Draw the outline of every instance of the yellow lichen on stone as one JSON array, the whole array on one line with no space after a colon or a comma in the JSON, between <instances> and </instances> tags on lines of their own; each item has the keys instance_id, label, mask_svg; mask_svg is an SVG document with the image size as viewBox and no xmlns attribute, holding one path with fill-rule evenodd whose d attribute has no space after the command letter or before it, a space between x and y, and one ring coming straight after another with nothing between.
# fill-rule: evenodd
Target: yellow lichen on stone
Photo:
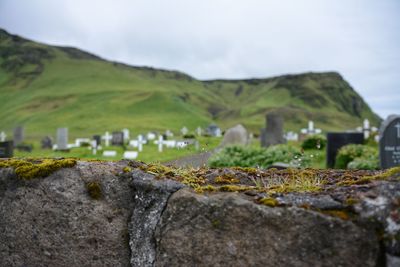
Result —
<instances>
[{"instance_id":1,"label":"yellow lichen on stone","mask_svg":"<svg viewBox=\"0 0 400 267\"><path fill-rule=\"evenodd\" d=\"M226 192L241 192L245 191L252 190L255 188L253 187L248 186L230 185L223 185L219 187L218 186L219 191Z\"/></svg>"},{"instance_id":2,"label":"yellow lichen on stone","mask_svg":"<svg viewBox=\"0 0 400 267\"><path fill-rule=\"evenodd\" d=\"M195 188L194 191L197 193L212 192L217 191L217 188L211 185L206 185L204 186L200 186Z\"/></svg>"},{"instance_id":3,"label":"yellow lichen on stone","mask_svg":"<svg viewBox=\"0 0 400 267\"><path fill-rule=\"evenodd\" d=\"M339 218L343 220L349 220L350 218L349 214L345 211L341 210L322 210L321 213L325 214L330 216Z\"/></svg>"},{"instance_id":4,"label":"yellow lichen on stone","mask_svg":"<svg viewBox=\"0 0 400 267\"><path fill-rule=\"evenodd\" d=\"M123 172L126 173L128 173L132 171L132 168L127 166L123 168Z\"/></svg>"},{"instance_id":5,"label":"yellow lichen on stone","mask_svg":"<svg viewBox=\"0 0 400 267\"><path fill-rule=\"evenodd\" d=\"M102 196L102 190L99 182L93 181L94 182L90 182L86 183L86 187L89 195L91 198L97 200L101 198Z\"/></svg>"},{"instance_id":6,"label":"yellow lichen on stone","mask_svg":"<svg viewBox=\"0 0 400 267\"><path fill-rule=\"evenodd\" d=\"M68 158L66 159L12 159L4 160L0 161L0 168L9 167L14 168L17 176L22 179L29 180L35 178L45 177L58 170L64 168L72 167L76 165L76 160Z\"/></svg>"},{"instance_id":7,"label":"yellow lichen on stone","mask_svg":"<svg viewBox=\"0 0 400 267\"><path fill-rule=\"evenodd\" d=\"M259 199L259 203L270 207L275 207L280 205L280 203L274 198L269 197L265 197L260 200Z\"/></svg>"}]
</instances>

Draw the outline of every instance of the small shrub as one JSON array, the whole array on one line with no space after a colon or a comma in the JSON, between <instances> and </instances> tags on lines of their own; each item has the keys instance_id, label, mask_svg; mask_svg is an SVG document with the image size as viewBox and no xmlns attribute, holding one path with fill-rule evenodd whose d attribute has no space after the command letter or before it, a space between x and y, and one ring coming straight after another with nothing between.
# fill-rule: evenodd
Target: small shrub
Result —
<instances>
[{"instance_id":1,"label":"small shrub","mask_svg":"<svg viewBox=\"0 0 400 267\"><path fill-rule=\"evenodd\" d=\"M315 149L324 149L327 141L325 136L321 135L310 135L312 136L308 136L303 142L301 146L304 150Z\"/></svg>"},{"instance_id":2,"label":"small shrub","mask_svg":"<svg viewBox=\"0 0 400 267\"><path fill-rule=\"evenodd\" d=\"M378 169L378 153L377 149L369 146L357 144L351 144L342 147L338 152L336 159L335 168L343 169L347 168L368 169Z\"/></svg>"},{"instance_id":3,"label":"small shrub","mask_svg":"<svg viewBox=\"0 0 400 267\"><path fill-rule=\"evenodd\" d=\"M277 146L272 146L266 149L262 148L255 148L239 146L228 146L210 158L209 163L210 167L256 167L265 168L276 162L280 162L304 166L308 166L310 163L310 158L302 154L300 150L288 145L275 145Z\"/></svg>"},{"instance_id":4,"label":"small shrub","mask_svg":"<svg viewBox=\"0 0 400 267\"><path fill-rule=\"evenodd\" d=\"M193 134L187 134L182 136L184 137L182 138L187 139L196 139L195 135Z\"/></svg>"}]
</instances>

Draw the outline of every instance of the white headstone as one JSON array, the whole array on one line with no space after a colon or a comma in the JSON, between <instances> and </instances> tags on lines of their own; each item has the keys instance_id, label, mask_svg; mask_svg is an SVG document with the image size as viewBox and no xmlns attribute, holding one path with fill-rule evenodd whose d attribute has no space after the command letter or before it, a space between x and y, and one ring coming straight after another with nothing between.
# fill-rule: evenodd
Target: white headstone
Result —
<instances>
[{"instance_id":1,"label":"white headstone","mask_svg":"<svg viewBox=\"0 0 400 267\"><path fill-rule=\"evenodd\" d=\"M174 135L170 130L166 130L165 135L168 137L173 137Z\"/></svg>"},{"instance_id":2,"label":"white headstone","mask_svg":"<svg viewBox=\"0 0 400 267\"><path fill-rule=\"evenodd\" d=\"M138 151L141 152L143 151L143 145L145 142L142 135L139 135L138 138Z\"/></svg>"},{"instance_id":3,"label":"white headstone","mask_svg":"<svg viewBox=\"0 0 400 267\"><path fill-rule=\"evenodd\" d=\"M103 137L102 135L102 138L105 142L105 146L108 147L112 138L112 134L111 136L108 131L107 131Z\"/></svg>"},{"instance_id":4,"label":"white headstone","mask_svg":"<svg viewBox=\"0 0 400 267\"><path fill-rule=\"evenodd\" d=\"M123 130L122 128L123 138L125 140L129 140L130 138L130 133L129 129L125 128Z\"/></svg>"},{"instance_id":5,"label":"white headstone","mask_svg":"<svg viewBox=\"0 0 400 267\"><path fill-rule=\"evenodd\" d=\"M176 147L179 148L184 148L188 146L188 142L186 141L177 141L176 143Z\"/></svg>"},{"instance_id":6,"label":"white headstone","mask_svg":"<svg viewBox=\"0 0 400 267\"><path fill-rule=\"evenodd\" d=\"M182 135L186 135L188 133L188 129L184 126L180 131L181 131Z\"/></svg>"},{"instance_id":7,"label":"white headstone","mask_svg":"<svg viewBox=\"0 0 400 267\"><path fill-rule=\"evenodd\" d=\"M67 150L68 148L68 128L58 128L57 131L57 149L60 150Z\"/></svg>"},{"instance_id":8,"label":"white headstone","mask_svg":"<svg viewBox=\"0 0 400 267\"><path fill-rule=\"evenodd\" d=\"M161 135L159 135L158 142L158 151L161 152L162 152L163 148L163 136Z\"/></svg>"},{"instance_id":9,"label":"white headstone","mask_svg":"<svg viewBox=\"0 0 400 267\"><path fill-rule=\"evenodd\" d=\"M116 151L106 150L104 151L103 152L103 156L106 157L114 157L118 154L117 153Z\"/></svg>"},{"instance_id":10,"label":"white headstone","mask_svg":"<svg viewBox=\"0 0 400 267\"><path fill-rule=\"evenodd\" d=\"M138 155L138 152L136 151L125 151L123 155L123 158L126 159L136 159Z\"/></svg>"},{"instance_id":11,"label":"white headstone","mask_svg":"<svg viewBox=\"0 0 400 267\"><path fill-rule=\"evenodd\" d=\"M196 132L198 136L201 136L202 134L202 128L201 127L197 127Z\"/></svg>"},{"instance_id":12,"label":"white headstone","mask_svg":"<svg viewBox=\"0 0 400 267\"><path fill-rule=\"evenodd\" d=\"M0 134L0 141L3 142L5 141L7 136L3 130Z\"/></svg>"},{"instance_id":13,"label":"white headstone","mask_svg":"<svg viewBox=\"0 0 400 267\"><path fill-rule=\"evenodd\" d=\"M147 139L150 140L155 140L156 138L156 134L152 132L149 132L147 135Z\"/></svg>"}]
</instances>

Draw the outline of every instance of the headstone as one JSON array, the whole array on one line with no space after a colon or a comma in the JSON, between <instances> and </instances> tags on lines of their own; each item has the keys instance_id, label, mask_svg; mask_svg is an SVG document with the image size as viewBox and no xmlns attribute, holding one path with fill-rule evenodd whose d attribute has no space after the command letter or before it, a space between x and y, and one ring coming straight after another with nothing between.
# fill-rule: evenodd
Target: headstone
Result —
<instances>
[{"instance_id":1,"label":"headstone","mask_svg":"<svg viewBox=\"0 0 400 267\"><path fill-rule=\"evenodd\" d=\"M111 139L112 141L112 136L110 135L108 131L104 133L106 134L102 136L102 139L105 140L105 145L107 148L110 144Z\"/></svg>"},{"instance_id":2,"label":"headstone","mask_svg":"<svg viewBox=\"0 0 400 267\"><path fill-rule=\"evenodd\" d=\"M379 143L380 165L382 169L385 169L397 166L400 166L400 115L391 115L383 122L379 131L379 137L380 135Z\"/></svg>"},{"instance_id":3,"label":"headstone","mask_svg":"<svg viewBox=\"0 0 400 267\"><path fill-rule=\"evenodd\" d=\"M138 151L141 152L143 151L143 144L147 143L146 142L141 134L140 136L139 134L138 139Z\"/></svg>"},{"instance_id":4,"label":"headstone","mask_svg":"<svg viewBox=\"0 0 400 267\"><path fill-rule=\"evenodd\" d=\"M201 127L197 127L196 132L197 135L200 136L202 135L202 128Z\"/></svg>"},{"instance_id":5,"label":"headstone","mask_svg":"<svg viewBox=\"0 0 400 267\"><path fill-rule=\"evenodd\" d=\"M165 133L166 137L172 137L175 135L171 132L173 131L168 130L167 129Z\"/></svg>"},{"instance_id":6,"label":"headstone","mask_svg":"<svg viewBox=\"0 0 400 267\"><path fill-rule=\"evenodd\" d=\"M129 129L125 128L123 129L122 130L123 136L123 140L129 140L130 138L130 133Z\"/></svg>"},{"instance_id":7,"label":"headstone","mask_svg":"<svg viewBox=\"0 0 400 267\"><path fill-rule=\"evenodd\" d=\"M275 113L269 113L266 117L266 128L262 129L261 134L261 146L264 147L268 147L274 145L286 143L286 140L284 139L283 128L283 119L279 114Z\"/></svg>"},{"instance_id":8,"label":"headstone","mask_svg":"<svg viewBox=\"0 0 400 267\"><path fill-rule=\"evenodd\" d=\"M211 124L207 127L206 132L207 134L214 137L218 137L222 136L222 132L220 128L215 124Z\"/></svg>"},{"instance_id":9,"label":"headstone","mask_svg":"<svg viewBox=\"0 0 400 267\"><path fill-rule=\"evenodd\" d=\"M90 146L91 142L92 141L88 138L78 138L74 140L76 141L75 142L74 147L89 146Z\"/></svg>"},{"instance_id":10,"label":"headstone","mask_svg":"<svg viewBox=\"0 0 400 267\"><path fill-rule=\"evenodd\" d=\"M92 144L96 147L96 148L101 145L101 136L99 135L93 135L93 137L92 137L95 142L95 143Z\"/></svg>"},{"instance_id":11,"label":"headstone","mask_svg":"<svg viewBox=\"0 0 400 267\"><path fill-rule=\"evenodd\" d=\"M123 132L113 132L112 135L111 144L115 146L123 146L124 144L124 136Z\"/></svg>"},{"instance_id":12,"label":"headstone","mask_svg":"<svg viewBox=\"0 0 400 267\"><path fill-rule=\"evenodd\" d=\"M0 142L4 142L5 141L7 136L3 130L0 134Z\"/></svg>"},{"instance_id":13,"label":"headstone","mask_svg":"<svg viewBox=\"0 0 400 267\"><path fill-rule=\"evenodd\" d=\"M163 148L163 136L161 135L159 135L158 142L158 151L161 152L162 152Z\"/></svg>"},{"instance_id":14,"label":"headstone","mask_svg":"<svg viewBox=\"0 0 400 267\"><path fill-rule=\"evenodd\" d=\"M176 143L176 147L179 149L184 148L188 146L188 142L186 141L177 141Z\"/></svg>"},{"instance_id":15,"label":"headstone","mask_svg":"<svg viewBox=\"0 0 400 267\"><path fill-rule=\"evenodd\" d=\"M188 129L184 126L180 131L181 132L183 136L187 134L188 133Z\"/></svg>"},{"instance_id":16,"label":"headstone","mask_svg":"<svg viewBox=\"0 0 400 267\"><path fill-rule=\"evenodd\" d=\"M303 134L308 135L319 134L323 131L321 130L322 129L314 128L314 123L313 121L309 121L308 124L308 128L304 128L299 131Z\"/></svg>"},{"instance_id":17,"label":"headstone","mask_svg":"<svg viewBox=\"0 0 400 267\"><path fill-rule=\"evenodd\" d=\"M221 145L222 147L230 145L245 145L249 144L249 135L245 127L240 124L237 125L227 130L224 135Z\"/></svg>"},{"instance_id":18,"label":"headstone","mask_svg":"<svg viewBox=\"0 0 400 267\"><path fill-rule=\"evenodd\" d=\"M350 133L342 132L344 133L338 132L340 133L327 133L327 150L326 154L327 166L329 168L334 168L335 164L336 156L339 149L344 146L350 144L363 144L364 140L364 136L363 133Z\"/></svg>"},{"instance_id":19,"label":"headstone","mask_svg":"<svg viewBox=\"0 0 400 267\"><path fill-rule=\"evenodd\" d=\"M297 133L290 131L286 133L285 136L284 136L287 141L298 141L299 139L299 137L298 133Z\"/></svg>"},{"instance_id":20,"label":"headstone","mask_svg":"<svg viewBox=\"0 0 400 267\"><path fill-rule=\"evenodd\" d=\"M13 151L14 145L13 141L3 141L5 142L0 142L0 158L9 158L13 157Z\"/></svg>"},{"instance_id":21,"label":"headstone","mask_svg":"<svg viewBox=\"0 0 400 267\"><path fill-rule=\"evenodd\" d=\"M58 128L57 131L57 150L68 150L68 128Z\"/></svg>"},{"instance_id":22,"label":"headstone","mask_svg":"<svg viewBox=\"0 0 400 267\"><path fill-rule=\"evenodd\" d=\"M138 156L138 152L136 151L125 151L123 155L123 158L126 159L136 159Z\"/></svg>"},{"instance_id":23,"label":"headstone","mask_svg":"<svg viewBox=\"0 0 400 267\"><path fill-rule=\"evenodd\" d=\"M51 149L53 146L53 142L51 137L50 136L46 136L41 139L41 148L44 149Z\"/></svg>"},{"instance_id":24,"label":"headstone","mask_svg":"<svg viewBox=\"0 0 400 267\"><path fill-rule=\"evenodd\" d=\"M19 127L14 128L13 135L14 146L18 146L20 144L24 141L24 128L21 126L17 126Z\"/></svg>"},{"instance_id":25,"label":"headstone","mask_svg":"<svg viewBox=\"0 0 400 267\"><path fill-rule=\"evenodd\" d=\"M116 151L106 150L104 151L103 152L103 156L106 157L114 157L118 154L117 153Z\"/></svg>"},{"instance_id":26,"label":"headstone","mask_svg":"<svg viewBox=\"0 0 400 267\"><path fill-rule=\"evenodd\" d=\"M147 139L150 140L155 140L157 135L153 132L149 132L148 134L147 132Z\"/></svg>"}]
</instances>

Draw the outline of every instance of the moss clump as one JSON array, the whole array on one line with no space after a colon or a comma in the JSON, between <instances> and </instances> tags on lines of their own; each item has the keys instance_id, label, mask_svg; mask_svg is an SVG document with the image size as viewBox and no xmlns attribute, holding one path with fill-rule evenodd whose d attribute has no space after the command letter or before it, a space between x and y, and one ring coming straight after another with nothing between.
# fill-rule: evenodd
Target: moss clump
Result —
<instances>
[{"instance_id":1,"label":"moss clump","mask_svg":"<svg viewBox=\"0 0 400 267\"><path fill-rule=\"evenodd\" d=\"M12 159L4 160L0 161L0 168L10 167L14 168L17 176L18 177L25 180L29 180L35 178L46 177L58 170L62 168L67 168L72 167L76 165L76 159L66 158L68 159L39 159L41 160L33 159Z\"/></svg>"},{"instance_id":2,"label":"moss clump","mask_svg":"<svg viewBox=\"0 0 400 267\"><path fill-rule=\"evenodd\" d=\"M381 173L374 175L370 176L366 176L356 179L350 177L342 181L337 183L338 186L343 186L358 185L367 184L373 181L384 180L386 180L399 174L400 174L400 167L393 167ZM398 180L400 177L399 175Z\"/></svg>"},{"instance_id":3,"label":"moss clump","mask_svg":"<svg viewBox=\"0 0 400 267\"><path fill-rule=\"evenodd\" d=\"M349 206L357 204L359 201L358 199L352 198L350 197L345 200L345 204Z\"/></svg>"},{"instance_id":4,"label":"moss clump","mask_svg":"<svg viewBox=\"0 0 400 267\"><path fill-rule=\"evenodd\" d=\"M224 185L219 187L219 191L224 192L241 192L254 189L253 187L248 186L230 185Z\"/></svg>"},{"instance_id":5,"label":"moss clump","mask_svg":"<svg viewBox=\"0 0 400 267\"><path fill-rule=\"evenodd\" d=\"M211 185L207 185L203 186L199 186L194 189L196 193L212 192L217 191L217 188Z\"/></svg>"},{"instance_id":6,"label":"moss clump","mask_svg":"<svg viewBox=\"0 0 400 267\"><path fill-rule=\"evenodd\" d=\"M222 175L217 177L216 176L215 183L220 184L233 184L238 183L241 181L234 176L235 175L229 174L224 174L226 175Z\"/></svg>"},{"instance_id":7,"label":"moss clump","mask_svg":"<svg viewBox=\"0 0 400 267\"><path fill-rule=\"evenodd\" d=\"M90 182L86 183L86 188L88 193L91 198L97 200L101 198L102 196L102 191L101 186L99 182L93 181L94 182Z\"/></svg>"},{"instance_id":8,"label":"moss clump","mask_svg":"<svg viewBox=\"0 0 400 267\"><path fill-rule=\"evenodd\" d=\"M275 207L280 205L280 203L274 198L269 197L265 197L261 199L260 198L259 203L270 207Z\"/></svg>"},{"instance_id":9,"label":"moss clump","mask_svg":"<svg viewBox=\"0 0 400 267\"><path fill-rule=\"evenodd\" d=\"M128 173L132 171L132 168L127 166L123 168L123 172L126 173Z\"/></svg>"}]
</instances>

